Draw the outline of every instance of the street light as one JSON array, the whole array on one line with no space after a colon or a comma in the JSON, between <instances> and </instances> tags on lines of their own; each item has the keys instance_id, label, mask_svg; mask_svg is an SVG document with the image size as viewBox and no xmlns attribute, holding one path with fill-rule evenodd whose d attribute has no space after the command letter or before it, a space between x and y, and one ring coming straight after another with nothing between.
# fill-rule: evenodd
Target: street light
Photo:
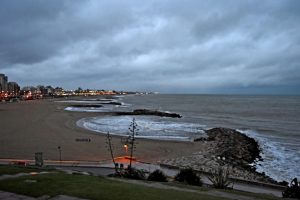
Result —
<instances>
[{"instance_id":1,"label":"street light","mask_svg":"<svg viewBox=\"0 0 300 200\"><path fill-rule=\"evenodd\" d=\"M58 146L59 156L59 160L61 164L61 150L62 152L61 146Z\"/></svg>"}]
</instances>

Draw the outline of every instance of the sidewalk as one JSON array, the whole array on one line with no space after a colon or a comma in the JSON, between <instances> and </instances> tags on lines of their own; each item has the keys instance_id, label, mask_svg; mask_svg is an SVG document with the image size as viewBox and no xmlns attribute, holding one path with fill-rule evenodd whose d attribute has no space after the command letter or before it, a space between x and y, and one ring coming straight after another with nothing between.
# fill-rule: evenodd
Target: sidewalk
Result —
<instances>
[{"instance_id":1,"label":"sidewalk","mask_svg":"<svg viewBox=\"0 0 300 200\"><path fill-rule=\"evenodd\" d=\"M106 176L114 172L114 166L110 159L102 162L78 161L46 161L45 165L67 170L71 170L84 172L88 172L94 175L101 175ZM261 185L257 183L244 181L234 180L234 185L233 183L232 188L237 190L255 193L262 194L271 194L278 197L282 197L282 192L285 188L281 186L267 184ZM136 168L151 172L158 169L162 170L166 175L170 177L174 177L179 171L179 169L152 163L146 163L138 161L133 161L133 166ZM123 157L115 158L116 163L118 163L119 167L121 163L125 168L129 164L129 160ZM207 174L201 174L202 181L206 184L211 185L211 183L208 178ZM4 163L9 164L13 159L0 159L0 163ZM27 160L30 165L34 161Z\"/></svg>"},{"instance_id":2,"label":"sidewalk","mask_svg":"<svg viewBox=\"0 0 300 200\"><path fill-rule=\"evenodd\" d=\"M36 198L28 197L29 196L20 195L13 193L8 192L0 191L0 200L36 200Z\"/></svg>"}]
</instances>

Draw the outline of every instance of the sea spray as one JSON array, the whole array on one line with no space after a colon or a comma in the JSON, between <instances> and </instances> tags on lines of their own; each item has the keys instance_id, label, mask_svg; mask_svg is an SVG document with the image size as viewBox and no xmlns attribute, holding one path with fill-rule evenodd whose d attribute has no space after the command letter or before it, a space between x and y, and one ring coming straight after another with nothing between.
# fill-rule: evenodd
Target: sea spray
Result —
<instances>
[{"instance_id":1,"label":"sea spray","mask_svg":"<svg viewBox=\"0 0 300 200\"><path fill-rule=\"evenodd\" d=\"M259 144L262 150L261 154L262 160L256 162L256 168L258 172L263 172L267 175L278 181L287 181L291 180L295 177L300 177L300 172L299 167L300 159L296 152L290 150L281 145L281 143L272 139L272 137L267 137L254 130L237 130L243 133L250 137L254 138Z\"/></svg>"}]
</instances>

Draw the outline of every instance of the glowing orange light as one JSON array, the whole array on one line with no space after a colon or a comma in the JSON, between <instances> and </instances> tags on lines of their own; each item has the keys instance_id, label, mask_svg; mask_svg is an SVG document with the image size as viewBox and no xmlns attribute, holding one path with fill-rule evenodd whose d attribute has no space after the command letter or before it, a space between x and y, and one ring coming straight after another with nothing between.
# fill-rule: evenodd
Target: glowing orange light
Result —
<instances>
[{"instance_id":1,"label":"glowing orange light","mask_svg":"<svg viewBox=\"0 0 300 200\"><path fill-rule=\"evenodd\" d=\"M124 146L126 153L128 152L128 145L126 143Z\"/></svg>"},{"instance_id":2,"label":"glowing orange light","mask_svg":"<svg viewBox=\"0 0 300 200\"><path fill-rule=\"evenodd\" d=\"M35 172L31 172L30 175L37 175L39 173Z\"/></svg>"}]
</instances>

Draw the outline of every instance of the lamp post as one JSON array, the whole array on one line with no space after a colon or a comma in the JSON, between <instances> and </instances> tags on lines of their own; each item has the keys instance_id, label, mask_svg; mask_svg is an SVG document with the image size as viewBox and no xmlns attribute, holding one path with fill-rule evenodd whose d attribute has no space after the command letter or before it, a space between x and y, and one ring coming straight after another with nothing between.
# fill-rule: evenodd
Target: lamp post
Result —
<instances>
[{"instance_id":1,"label":"lamp post","mask_svg":"<svg viewBox=\"0 0 300 200\"><path fill-rule=\"evenodd\" d=\"M61 150L62 152L61 146L58 146L59 156L59 160L61 165Z\"/></svg>"}]
</instances>

